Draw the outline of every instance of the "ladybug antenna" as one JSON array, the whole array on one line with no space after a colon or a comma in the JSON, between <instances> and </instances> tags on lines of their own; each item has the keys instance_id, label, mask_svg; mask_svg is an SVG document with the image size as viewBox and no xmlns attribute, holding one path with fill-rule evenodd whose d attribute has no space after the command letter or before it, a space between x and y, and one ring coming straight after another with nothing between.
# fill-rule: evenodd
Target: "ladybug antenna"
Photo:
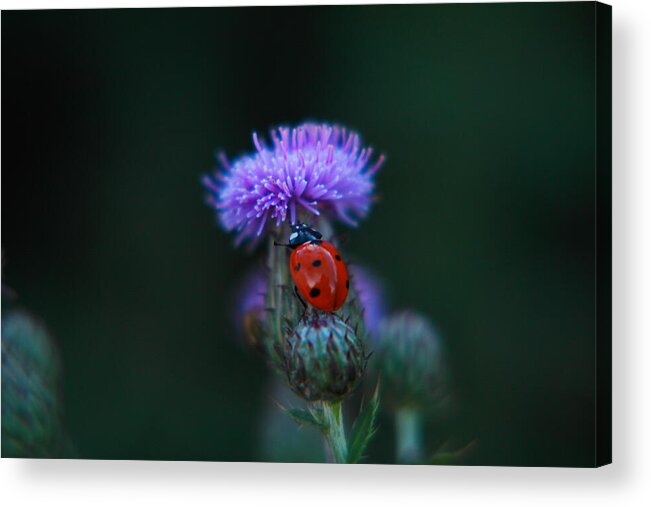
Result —
<instances>
[{"instance_id":1,"label":"ladybug antenna","mask_svg":"<svg viewBox=\"0 0 651 507\"><path fill-rule=\"evenodd\" d=\"M293 248L291 244L281 243L275 240L274 240L273 244L275 245L273 246L280 246L290 248L290 249Z\"/></svg>"}]
</instances>

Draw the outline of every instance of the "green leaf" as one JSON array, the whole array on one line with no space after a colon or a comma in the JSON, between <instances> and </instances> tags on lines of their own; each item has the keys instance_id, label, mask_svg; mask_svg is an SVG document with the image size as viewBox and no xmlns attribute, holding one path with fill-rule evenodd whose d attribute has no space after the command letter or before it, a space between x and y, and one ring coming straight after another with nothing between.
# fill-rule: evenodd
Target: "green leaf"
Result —
<instances>
[{"instance_id":1,"label":"green leaf","mask_svg":"<svg viewBox=\"0 0 651 507\"><path fill-rule=\"evenodd\" d=\"M368 444L376 431L375 421L379 406L379 381L373 395L368 404L362 407L352 429L347 461L352 464L357 463L364 457L364 452Z\"/></svg>"},{"instance_id":2,"label":"green leaf","mask_svg":"<svg viewBox=\"0 0 651 507\"><path fill-rule=\"evenodd\" d=\"M327 424L319 417L318 413L296 408L286 408L281 406L280 408L292 418L299 426L306 425L312 426L324 431L328 428Z\"/></svg>"},{"instance_id":3,"label":"green leaf","mask_svg":"<svg viewBox=\"0 0 651 507\"><path fill-rule=\"evenodd\" d=\"M460 465L468 455L474 451L478 444L477 440L473 440L462 448L454 451L447 451L449 452L441 451L436 453L429 458L428 464L433 465Z\"/></svg>"}]
</instances>

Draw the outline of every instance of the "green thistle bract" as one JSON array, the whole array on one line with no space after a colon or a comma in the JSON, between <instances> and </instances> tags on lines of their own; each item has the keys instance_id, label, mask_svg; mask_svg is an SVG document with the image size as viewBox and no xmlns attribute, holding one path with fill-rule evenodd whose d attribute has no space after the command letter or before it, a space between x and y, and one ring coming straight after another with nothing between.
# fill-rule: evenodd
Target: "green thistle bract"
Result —
<instances>
[{"instance_id":1,"label":"green thistle bract","mask_svg":"<svg viewBox=\"0 0 651 507\"><path fill-rule=\"evenodd\" d=\"M284 357L284 369L291 387L297 394L309 401L335 401L343 399L352 392L365 370L367 359L362 341L351 327L339 317L332 313L314 311L304 316L294 330L286 339L283 353Z\"/></svg>"}]
</instances>

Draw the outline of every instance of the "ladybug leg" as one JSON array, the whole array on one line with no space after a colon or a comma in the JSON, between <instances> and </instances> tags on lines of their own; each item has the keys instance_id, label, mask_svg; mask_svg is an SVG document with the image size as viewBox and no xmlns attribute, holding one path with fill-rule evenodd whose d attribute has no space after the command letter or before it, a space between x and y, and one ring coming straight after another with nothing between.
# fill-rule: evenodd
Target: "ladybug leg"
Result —
<instances>
[{"instance_id":1,"label":"ladybug leg","mask_svg":"<svg viewBox=\"0 0 651 507\"><path fill-rule=\"evenodd\" d=\"M298 299L301 303L305 310L307 307L307 305L300 295L300 294L296 285L294 285L294 293Z\"/></svg>"},{"instance_id":2,"label":"ladybug leg","mask_svg":"<svg viewBox=\"0 0 651 507\"><path fill-rule=\"evenodd\" d=\"M298 289L296 285L294 285L294 292L296 296L301 303L303 307L303 312L301 316L301 320L305 315L307 311L307 305L303 299L300 295Z\"/></svg>"},{"instance_id":3,"label":"ladybug leg","mask_svg":"<svg viewBox=\"0 0 651 507\"><path fill-rule=\"evenodd\" d=\"M292 248L291 245L287 244L280 243L274 240L274 246L281 246L286 247L291 249Z\"/></svg>"}]
</instances>

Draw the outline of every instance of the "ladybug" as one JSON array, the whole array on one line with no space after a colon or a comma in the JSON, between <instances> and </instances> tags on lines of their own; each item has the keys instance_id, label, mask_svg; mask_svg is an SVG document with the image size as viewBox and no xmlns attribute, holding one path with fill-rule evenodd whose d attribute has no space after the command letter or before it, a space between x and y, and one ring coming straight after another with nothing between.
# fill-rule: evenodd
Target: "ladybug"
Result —
<instances>
[{"instance_id":1,"label":"ladybug","mask_svg":"<svg viewBox=\"0 0 651 507\"><path fill-rule=\"evenodd\" d=\"M325 311L336 311L345 303L349 290L349 278L348 271L342 257L334 245L322 239L322 234L306 224L300 223L291 226L292 231L289 237L289 242L286 246L292 249L289 269L297 291L315 308Z\"/></svg>"}]
</instances>

